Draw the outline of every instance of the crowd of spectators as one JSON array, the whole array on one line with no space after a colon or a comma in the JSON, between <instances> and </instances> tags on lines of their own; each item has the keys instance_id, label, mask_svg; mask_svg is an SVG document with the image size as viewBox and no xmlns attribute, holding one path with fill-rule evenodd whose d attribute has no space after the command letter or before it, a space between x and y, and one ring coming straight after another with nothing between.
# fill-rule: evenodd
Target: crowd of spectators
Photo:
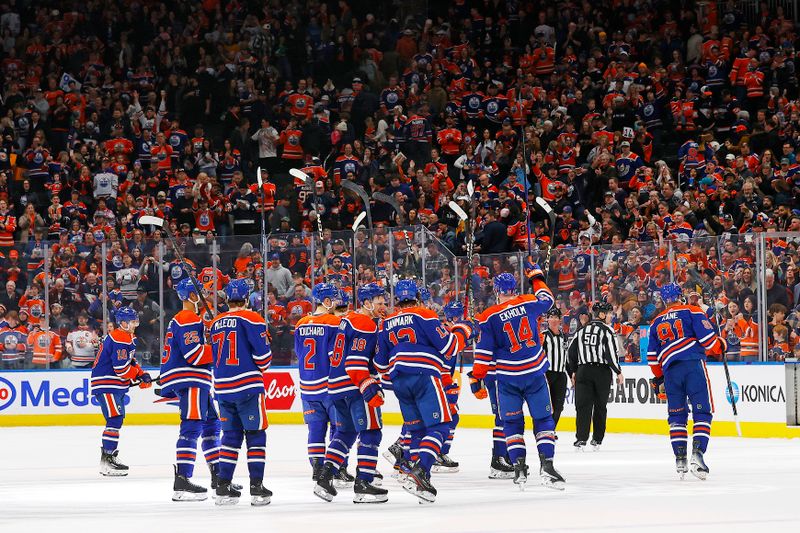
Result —
<instances>
[{"instance_id":1,"label":"crowd of spectators","mask_svg":"<svg viewBox=\"0 0 800 533\"><path fill-rule=\"evenodd\" d=\"M326 274L343 286L423 270L435 306L453 298L472 274L480 307L490 302L489 274L505 270L524 274L527 254L553 245L550 282L558 291L567 330L573 332L593 298L612 300L629 361L638 360L638 328L658 312L657 287L673 278L685 287L687 299L706 306L734 345L733 359L755 360L752 342L767 321L770 358L781 359L800 346L798 246L790 234L800 232L800 108L797 84L797 25L780 6L741 13L737 3L600 0L543 2L519 0L437 2L291 1L3 1L0 5L0 252L2 361L7 369L24 363L87 366L107 309L128 302L140 312L142 353L157 364L159 319L178 307L168 288L185 273L160 233L138 223L143 214L163 217L207 283L230 276L252 277L256 296L264 279L258 235L262 218L271 237L266 270L268 305L279 352L291 354L291 317L308 312L308 288ZM340 184L344 179L395 196L414 235L387 229L398 224L389 204L370 202L376 232L346 233L365 206ZM446 257L465 254L466 231L447 203L452 199L476 211L477 258L472 266ZM541 195L559 213L554 229L532 200ZM790 232L767 240L763 265L756 258L759 232ZM313 188L288 176L289 168L301 168L312 177ZM310 248L319 217L327 235ZM759 268L766 269L765 296L757 292ZM465 200L469 179L476 185L474 198ZM768 316L761 318L759 297L767 300ZM263 187L256 186L256 168L262 169Z\"/></svg>"}]
</instances>

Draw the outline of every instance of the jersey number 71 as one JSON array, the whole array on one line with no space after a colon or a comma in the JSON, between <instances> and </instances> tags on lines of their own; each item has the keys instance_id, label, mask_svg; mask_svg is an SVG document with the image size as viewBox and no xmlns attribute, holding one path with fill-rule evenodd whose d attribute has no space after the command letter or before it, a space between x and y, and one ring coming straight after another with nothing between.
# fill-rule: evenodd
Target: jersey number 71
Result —
<instances>
[{"instance_id":1,"label":"jersey number 71","mask_svg":"<svg viewBox=\"0 0 800 533\"><path fill-rule=\"evenodd\" d=\"M239 366L239 361L237 355L237 338L236 331L229 331L226 336L225 332L218 333L211 336L211 340L217 347L217 357L216 366L219 367L222 360L222 355L227 352L228 355L225 361L225 366Z\"/></svg>"}]
</instances>

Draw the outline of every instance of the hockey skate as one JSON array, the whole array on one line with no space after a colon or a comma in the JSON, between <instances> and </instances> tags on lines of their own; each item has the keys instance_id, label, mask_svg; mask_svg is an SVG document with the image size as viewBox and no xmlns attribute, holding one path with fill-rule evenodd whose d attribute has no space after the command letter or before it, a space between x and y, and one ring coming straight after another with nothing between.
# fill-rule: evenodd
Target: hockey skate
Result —
<instances>
[{"instance_id":1,"label":"hockey skate","mask_svg":"<svg viewBox=\"0 0 800 533\"><path fill-rule=\"evenodd\" d=\"M373 481L371 483L373 486L378 487L382 486L383 482L383 476L380 472L376 471L373 477ZM358 475L361 469L357 469L357 474L356 479L358 479Z\"/></svg>"},{"instance_id":2,"label":"hockey skate","mask_svg":"<svg viewBox=\"0 0 800 533\"><path fill-rule=\"evenodd\" d=\"M251 479L250 484L251 506L264 506L270 504L272 493L270 490L263 486L263 479Z\"/></svg>"},{"instance_id":3,"label":"hockey skate","mask_svg":"<svg viewBox=\"0 0 800 533\"><path fill-rule=\"evenodd\" d=\"M314 488L314 494L318 497L328 502L332 502L334 498L338 493L333 483L334 475L333 469L330 464L325 464L320 472L317 482Z\"/></svg>"},{"instance_id":4,"label":"hockey skate","mask_svg":"<svg viewBox=\"0 0 800 533\"><path fill-rule=\"evenodd\" d=\"M317 481L323 465L325 461L321 458L313 458L312 461L312 480Z\"/></svg>"},{"instance_id":5,"label":"hockey skate","mask_svg":"<svg viewBox=\"0 0 800 533\"><path fill-rule=\"evenodd\" d=\"M354 503L384 503L388 501L388 492L386 489L380 488L360 478L356 478L354 485Z\"/></svg>"},{"instance_id":6,"label":"hockey skate","mask_svg":"<svg viewBox=\"0 0 800 533\"><path fill-rule=\"evenodd\" d=\"M689 471L686 450L685 448L679 448L678 452L675 457L676 463L676 470L678 474L680 479L683 480L685 476L685 474Z\"/></svg>"},{"instance_id":7,"label":"hockey skate","mask_svg":"<svg viewBox=\"0 0 800 533\"><path fill-rule=\"evenodd\" d=\"M402 488L419 499L420 503L432 503L436 500L437 491L430 482L430 478L429 474L425 472L419 464L415 464L411 469L402 485Z\"/></svg>"},{"instance_id":8,"label":"hockey skate","mask_svg":"<svg viewBox=\"0 0 800 533\"><path fill-rule=\"evenodd\" d=\"M457 473L459 470L459 463L453 460L446 454L441 454L437 459L431 469L431 473Z\"/></svg>"},{"instance_id":9,"label":"hockey skate","mask_svg":"<svg viewBox=\"0 0 800 533\"><path fill-rule=\"evenodd\" d=\"M216 499L217 495L216 490L220 483L220 480L217 472L218 464L208 464L209 469L211 476L211 490L212 498ZM230 487L237 491L241 491L243 487L241 485L231 482Z\"/></svg>"},{"instance_id":10,"label":"hockey skate","mask_svg":"<svg viewBox=\"0 0 800 533\"><path fill-rule=\"evenodd\" d=\"M346 466L342 466L337 474L334 478L334 483L337 488L346 488L352 486L356 478L347 472Z\"/></svg>"},{"instance_id":11,"label":"hockey skate","mask_svg":"<svg viewBox=\"0 0 800 533\"><path fill-rule=\"evenodd\" d=\"M206 488L192 483L188 477L178 474L177 466L174 466L173 501L203 501L207 499L208 493Z\"/></svg>"},{"instance_id":12,"label":"hockey skate","mask_svg":"<svg viewBox=\"0 0 800 533\"><path fill-rule=\"evenodd\" d=\"M529 468L526 464L525 458L521 457L515 462L514 467L514 478L513 480L514 484L518 485L520 491L524 491L528 476L529 472Z\"/></svg>"},{"instance_id":13,"label":"hockey skate","mask_svg":"<svg viewBox=\"0 0 800 533\"><path fill-rule=\"evenodd\" d=\"M539 454L540 460L540 471L541 483L546 487L558 490L565 490L565 480L561 474L554 467L552 458L545 458L543 454Z\"/></svg>"},{"instance_id":14,"label":"hockey skate","mask_svg":"<svg viewBox=\"0 0 800 533\"><path fill-rule=\"evenodd\" d=\"M403 457L403 450L401 446L396 441L382 454L385 459L393 466L397 465L397 463L401 461Z\"/></svg>"},{"instance_id":15,"label":"hockey skate","mask_svg":"<svg viewBox=\"0 0 800 533\"><path fill-rule=\"evenodd\" d=\"M597 441L593 439L589 442L591 451L595 452L599 451L600 447L602 443Z\"/></svg>"},{"instance_id":16,"label":"hockey skate","mask_svg":"<svg viewBox=\"0 0 800 533\"><path fill-rule=\"evenodd\" d=\"M706 480L710 470L704 461L704 455L696 443L693 446L690 469L692 474L699 479Z\"/></svg>"},{"instance_id":17,"label":"hockey skate","mask_svg":"<svg viewBox=\"0 0 800 533\"><path fill-rule=\"evenodd\" d=\"M508 462L504 456L493 455L490 467L489 479L513 479L514 475L514 467Z\"/></svg>"},{"instance_id":18,"label":"hockey skate","mask_svg":"<svg viewBox=\"0 0 800 533\"><path fill-rule=\"evenodd\" d=\"M396 478L400 483L404 482L408 475L411 470L412 466L407 460L401 458L399 462L394 466L394 471L392 477Z\"/></svg>"},{"instance_id":19,"label":"hockey skate","mask_svg":"<svg viewBox=\"0 0 800 533\"><path fill-rule=\"evenodd\" d=\"M576 440L573 445L575 448L577 452L584 452L587 444L586 441L580 440Z\"/></svg>"},{"instance_id":20,"label":"hockey skate","mask_svg":"<svg viewBox=\"0 0 800 533\"><path fill-rule=\"evenodd\" d=\"M241 496L241 492L233 488L232 482L220 479L219 478L216 490L215 504L218 506L225 506L237 504Z\"/></svg>"},{"instance_id":21,"label":"hockey skate","mask_svg":"<svg viewBox=\"0 0 800 533\"><path fill-rule=\"evenodd\" d=\"M128 475L129 467L117 461L118 451L117 449L110 453L101 448L101 454L100 473L104 476L115 477L126 476Z\"/></svg>"}]
</instances>

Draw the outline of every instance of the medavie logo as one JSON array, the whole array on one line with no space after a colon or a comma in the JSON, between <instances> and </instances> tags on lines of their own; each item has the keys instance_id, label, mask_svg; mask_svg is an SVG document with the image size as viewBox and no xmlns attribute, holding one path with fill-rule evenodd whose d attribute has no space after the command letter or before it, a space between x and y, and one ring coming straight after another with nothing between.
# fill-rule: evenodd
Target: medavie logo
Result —
<instances>
[{"instance_id":1,"label":"medavie logo","mask_svg":"<svg viewBox=\"0 0 800 533\"><path fill-rule=\"evenodd\" d=\"M290 410L294 401L296 394L296 387L291 375L289 372L269 372L264 375L264 381L266 389L266 408L269 410Z\"/></svg>"},{"instance_id":2,"label":"medavie logo","mask_svg":"<svg viewBox=\"0 0 800 533\"><path fill-rule=\"evenodd\" d=\"M16 397L16 389L12 383L4 378L0 376L0 411L4 410L13 403Z\"/></svg>"}]
</instances>

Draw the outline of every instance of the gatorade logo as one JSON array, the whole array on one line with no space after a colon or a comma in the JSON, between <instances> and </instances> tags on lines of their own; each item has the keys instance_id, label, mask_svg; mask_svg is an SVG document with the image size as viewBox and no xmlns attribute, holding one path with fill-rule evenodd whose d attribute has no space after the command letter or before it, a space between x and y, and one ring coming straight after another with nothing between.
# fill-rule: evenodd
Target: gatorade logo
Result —
<instances>
[{"instance_id":1,"label":"gatorade logo","mask_svg":"<svg viewBox=\"0 0 800 533\"><path fill-rule=\"evenodd\" d=\"M12 383L4 378L0 376L0 411L2 411L8 407L13 403L16 398L17 394L16 389Z\"/></svg>"},{"instance_id":2,"label":"gatorade logo","mask_svg":"<svg viewBox=\"0 0 800 533\"><path fill-rule=\"evenodd\" d=\"M728 403L732 403L731 396L731 390L733 394L733 401L739 404L740 398L740 392L739 385L735 382L731 381L731 387L729 388L726 387L726 398Z\"/></svg>"}]
</instances>

